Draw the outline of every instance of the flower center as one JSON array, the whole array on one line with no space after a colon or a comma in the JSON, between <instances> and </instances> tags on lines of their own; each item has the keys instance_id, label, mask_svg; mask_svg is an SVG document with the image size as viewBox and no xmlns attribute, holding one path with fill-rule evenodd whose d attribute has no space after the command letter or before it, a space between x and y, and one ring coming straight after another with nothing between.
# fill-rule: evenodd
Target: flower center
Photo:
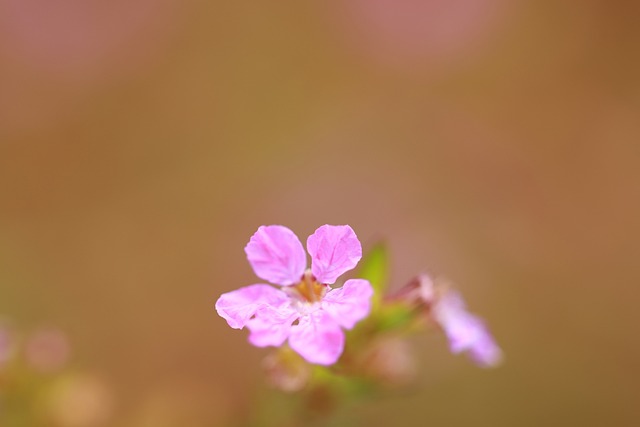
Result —
<instances>
[{"instance_id":1,"label":"flower center","mask_svg":"<svg viewBox=\"0 0 640 427\"><path fill-rule=\"evenodd\" d=\"M312 274L310 269L307 269L304 274L300 283L286 288L288 294L296 300L306 303L313 303L321 301L329 289L329 286L318 282Z\"/></svg>"}]
</instances>

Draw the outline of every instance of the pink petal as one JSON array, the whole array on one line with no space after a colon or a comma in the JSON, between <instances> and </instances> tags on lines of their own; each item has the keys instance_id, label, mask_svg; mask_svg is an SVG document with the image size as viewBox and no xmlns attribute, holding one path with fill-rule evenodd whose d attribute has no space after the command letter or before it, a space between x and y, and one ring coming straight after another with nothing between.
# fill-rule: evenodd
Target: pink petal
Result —
<instances>
[{"instance_id":1,"label":"pink petal","mask_svg":"<svg viewBox=\"0 0 640 427\"><path fill-rule=\"evenodd\" d=\"M322 310L318 310L308 315L300 318L299 324L292 326L289 341L291 348L302 356L306 360L311 363L323 365L330 365L336 362L342 353L345 339L344 334L339 325L326 313Z\"/></svg>"},{"instance_id":2,"label":"pink petal","mask_svg":"<svg viewBox=\"0 0 640 427\"><path fill-rule=\"evenodd\" d=\"M255 315L257 311L266 306L277 308L287 306L290 301L289 297L282 291L266 284L255 284L232 291L221 295L217 301L215 307L219 315L228 321L229 326L235 329L241 329L246 325L248 320Z\"/></svg>"},{"instance_id":3,"label":"pink petal","mask_svg":"<svg viewBox=\"0 0 640 427\"><path fill-rule=\"evenodd\" d=\"M307 249L312 259L312 273L320 283L333 284L340 275L354 268L362 257L362 247L355 233L351 227L347 225L341 226L323 225L316 230L307 240Z\"/></svg>"},{"instance_id":4,"label":"pink petal","mask_svg":"<svg viewBox=\"0 0 640 427\"><path fill-rule=\"evenodd\" d=\"M421 274L418 278L419 287L418 290L420 299L424 302L428 304L432 304L436 297L436 290L435 283L429 275L425 274Z\"/></svg>"},{"instance_id":5,"label":"pink petal","mask_svg":"<svg viewBox=\"0 0 640 427\"><path fill-rule=\"evenodd\" d=\"M458 353L472 349L475 343L481 338L483 326L479 319L466 312L461 312L453 316L451 316L442 322L442 326L449 340L450 348L453 353Z\"/></svg>"},{"instance_id":6,"label":"pink petal","mask_svg":"<svg viewBox=\"0 0 640 427\"><path fill-rule=\"evenodd\" d=\"M347 329L353 328L356 323L366 317L369 313L371 306L370 301L373 294L373 289L368 281L363 279L353 279L348 281L340 288L331 290L325 296L322 302L323 309L336 321L343 327Z\"/></svg>"},{"instance_id":7,"label":"pink petal","mask_svg":"<svg viewBox=\"0 0 640 427\"><path fill-rule=\"evenodd\" d=\"M295 234L288 228L278 225L261 226L251 238L245 249L249 261L256 275L263 279L279 285L291 285L300 281L306 267L306 255L301 243Z\"/></svg>"},{"instance_id":8,"label":"pink petal","mask_svg":"<svg viewBox=\"0 0 640 427\"><path fill-rule=\"evenodd\" d=\"M440 324L448 338L451 352L456 353L467 352L474 362L480 366L489 367L498 365L502 359L502 353L482 320L467 311L463 300L460 294L454 291L447 291L434 307L433 315L436 321Z\"/></svg>"},{"instance_id":9,"label":"pink petal","mask_svg":"<svg viewBox=\"0 0 640 427\"><path fill-rule=\"evenodd\" d=\"M281 346L289 336L292 322L300 316L292 307L285 305L279 309L275 309L270 307L265 307L259 310L254 318L251 319L245 324L250 331L249 339L250 343L258 347L275 346Z\"/></svg>"},{"instance_id":10,"label":"pink petal","mask_svg":"<svg viewBox=\"0 0 640 427\"><path fill-rule=\"evenodd\" d=\"M503 355L502 351L486 328L483 328L483 333L475 343L473 347L469 351L469 355L476 364L482 367L494 367L499 365L503 360Z\"/></svg>"},{"instance_id":11,"label":"pink petal","mask_svg":"<svg viewBox=\"0 0 640 427\"><path fill-rule=\"evenodd\" d=\"M464 301L459 293L453 290L449 290L441 296L433 308L433 316L436 321L443 329L449 340L450 348L453 353L458 353L466 350L471 346L475 339L478 331L476 318L466 311Z\"/></svg>"}]
</instances>

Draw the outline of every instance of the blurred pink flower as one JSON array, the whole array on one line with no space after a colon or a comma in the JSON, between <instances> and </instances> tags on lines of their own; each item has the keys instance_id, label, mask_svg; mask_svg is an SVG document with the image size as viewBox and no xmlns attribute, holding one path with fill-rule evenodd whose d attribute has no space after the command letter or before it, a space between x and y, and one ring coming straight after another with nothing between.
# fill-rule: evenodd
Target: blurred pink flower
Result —
<instances>
[{"instance_id":1,"label":"blurred pink flower","mask_svg":"<svg viewBox=\"0 0 640 427\"><path fill-rule=\"evenodd\" d=\"M14 340L10 329L4 326L0 326L0 368L2 368L11 358L14 352Z\"/></svg>"},{"instance_id":2,"label":"blurred pink flower","mask_svg":"<svg viewBox=\"0 0 640 427\"><path fill-rule=\"evenodd\" d=\"M80 78L92 78L97 75L112 72L112 68L120 68L138 64L140 58L147 58L171 29L175 20L174 7L176 0L99 0L95 1L77 0L2 0L0 4L0 27L2 31L4 45L11 57L27 63L37 68L70 75L73 80Z\"/></svg>"},{"instance_id":3,"label":"blurred pink flower","mask_svg":"<svg viewBox=\"0 0 640 427\"><path fill-rule=\"evenodd\" d=\"M266 284L255 284L222 295L216 303L216 310L232 328L241 329L245 326L250 330L249 341L259 347L282 345L287 339L291 348L312 364L330 365L337 361L343 350L345 337L342 328L349 329L368 315L373 290L368 281L361 279L347 280L341 288L331 289L329 285L335 283L338 277L356 266L362 255L361 245L355 233L348 225L340 226L325 225L318 228L307 240L307 249L312 259L311 269L306 269L306 255L300 241L291 230L282 225L261 226L251 238L245 249L248 259L256 275L265 280L283 286L281 290Z\"/></svg>"},{"instance_id":4,"label":"blurred pink flower","mask_svg":"<svg viewBox=\"0 0 640 427\"><path fill-rule=\"evenodd\" d=\"M509 3L502 0L353 0L355 1L334 3L337 17L341 21L345 32L360 50L383 63L404 67L410 67L425 61L430 62L440 62L473 55L497 30Z\"/></svg>"},{"instance_id":5,"label":"blurred pink flower","mask_svg":"<svg viewBox=\"0 0 640 427\"><path fill-rule=\"evenodd\" d=\"M137 76L146 75L167 53L176 34L182 23L182 14L188 2L177 0L0 0L0 84L2 91L0 98L0 134L8 133L12 135L66 125L70 121L87 120L83 114L94 98L110 88L116 88Z\"/></svg>"},{"instance_id":6,"label":"blurred pink flower","mask_svg":"<svg viewBox=\"0 0 640 427\"><path fill-rule=\"evenodd\" d=\"M25 349L25 355L28 363L36 369L45 372L53 372L63 367L69 359L70 353L70 347L66 336L62 331L52 328L50 329L42 329L37 331L28 338Z\"/></svg>"},{"instance_id":7,"label":"blurred pink flower","mask_svg":"<svg viewBox=\"0 0 640 427\"><path fill-rule=\"evenodd\" d=\"M437 287L428 276L424 275L420 277L420 292L422 300L431 306L430 312L433 319L444 331L449 341L450 350L455 354L466 352L477 365L484 367L495 367L502 361L502 352L490 333L482 319L468 312L462 297L457 291L443 287Z\"/></svg>"}]
</instances>

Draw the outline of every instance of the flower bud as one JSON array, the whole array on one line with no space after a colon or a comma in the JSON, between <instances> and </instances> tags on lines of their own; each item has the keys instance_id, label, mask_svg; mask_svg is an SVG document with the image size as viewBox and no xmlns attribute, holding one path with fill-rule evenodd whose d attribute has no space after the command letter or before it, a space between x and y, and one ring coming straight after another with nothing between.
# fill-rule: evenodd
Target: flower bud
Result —
<instances>
[{"instance_id":1,"label":"flower bud","mask_svg":"<svg viewBox=\"0 0 640 427\"><path fill-rule=\"evenodd\" d=\"M375 378L388 385L393 386L399 386L407 384L415 377L416 371L416 363L409 344L406 340L396 336L389 336L378 339L374 342L365 357L365 368L367 373Z\"/></svg>"},{"instance_id":2,"label":"flower bud","mask_svg":"<svg viewBox=\"0 0 640 427\"><path fill-rule=\"evenodd\" d=\"M278 350L268 355L263 361L263 367L266 373L267 379L273 387L286 392L294 392L302 390L308 383L311 376L311 367L296 353L287 347L283 347Z\"/></svg>"}]
</instances>

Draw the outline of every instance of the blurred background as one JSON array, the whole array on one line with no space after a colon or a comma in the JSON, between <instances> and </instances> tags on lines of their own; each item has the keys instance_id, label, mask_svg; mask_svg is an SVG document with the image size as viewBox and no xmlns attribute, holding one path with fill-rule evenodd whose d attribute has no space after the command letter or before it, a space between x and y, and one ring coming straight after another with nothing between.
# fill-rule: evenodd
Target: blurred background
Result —
<instances>
[{"instance_id":1,"label":"blurred background","mask_svg":"<svg viewBox=\"0 0 640 427\"><path fill-rule=\"evenodd\" d=\"M45 334L44 347L79 373L80 392L61 389L52 396L68 408L95 409L87 417L60 414L57 424L72 427L114 426L155 427L220 425L249 408L254 389L262 383L261 361L266 352L246 344L246 333L231 330L212 307L219 294L256 281L242 249L259 224L286 224L304 240L321 224L351 224L366 247L385 238L392 253L394 287L425 269L445 274L459 285L472 310L487 319L507 358L498 370L480 370L463 358L450 356L443 337L425 336L412 342L420 359L418 387L355 409L364 425L537 426L637 426L640 421L638 398L640 241L640 3L628 1L387 0L244 2L157 0L0 0L0 321L16 334Z\"/></svg>"}]
</instances>

